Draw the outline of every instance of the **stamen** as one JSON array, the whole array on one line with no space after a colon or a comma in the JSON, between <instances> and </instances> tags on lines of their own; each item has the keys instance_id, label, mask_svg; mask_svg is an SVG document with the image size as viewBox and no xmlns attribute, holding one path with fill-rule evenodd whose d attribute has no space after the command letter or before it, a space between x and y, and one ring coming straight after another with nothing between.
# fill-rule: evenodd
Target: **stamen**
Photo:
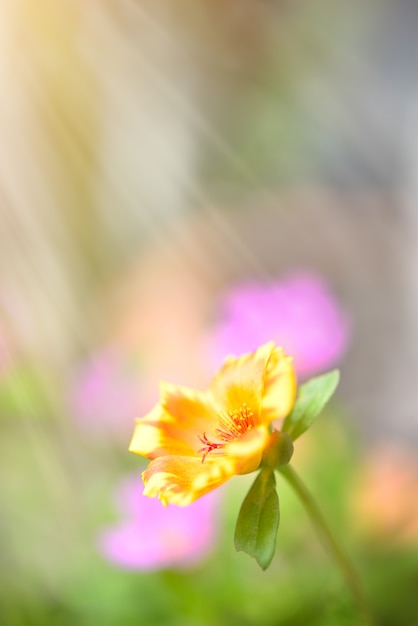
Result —
<instances>
[{"instance_id":1,"label":"stamen","mask_svg":"<svg viewBox=\"0 0 418 626\"><path fill-rule=\"evenodd\" d=\"M203 436L198 436L200 441L206 446L198 451L198 453L204 452L203 453L202 460L202 464L209 453L210 452L216 449L223 448L226 444L222 443L218 443L209 441L206 436L206 433L204 433Z\"/></svg>"},{"instance_id":2,"label":"stamen","mask_svg":"<svg viewBox=\"0 0 418 626\"><path fill-rule=\"evenodd\" d=\"M245 403L237 410L231 411L226 415L219 414L218 419L220 428L214 429L214 436L223 443L211 442L207 437L205 432L202 437L199 436L200 441L204 444L204 448L200 449L198 453L203 452L202 463L203 463L208 454L214 450L221 449L227 444L240 439L246 432L254 427L254 422L253 413Z\"/></svg>"}]
</instances>

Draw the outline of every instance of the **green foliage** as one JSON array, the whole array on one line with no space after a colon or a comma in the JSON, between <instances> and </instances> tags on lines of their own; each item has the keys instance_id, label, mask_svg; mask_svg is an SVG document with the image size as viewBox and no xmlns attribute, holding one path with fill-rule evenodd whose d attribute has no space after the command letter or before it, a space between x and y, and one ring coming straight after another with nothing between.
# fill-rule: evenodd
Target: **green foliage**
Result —
<instances>
[{"instance_id":1,"label":"green foliage","mask_svg":"<svg viewBox=\"0 0 418 626\"><path fill-rule=\"evenodd\" d=\"M304 384L300 386L297 399L292 411L286 418L282 430L290 436L293 441L302 435L312 424L316 418L321 412L334 393L339 381L339 370L332 371L311 379Z\"/></svg>"},{"instance_id":2,"label":"green foliage","mask_svg":"<svg viewBox=\"0 0 418 626\"><path fill-rule=\"evenodd\" d=\"M24 364L16 368L12 368L1 377L0 384L0 415L4 417L12 417L18 415L31 415L36 413L38 415L43 413L46 401L46 392L42 385L39 373L35 368Z\"/></svg>"},{"instance_id":3,"label":"green foliage","mask_svg":"<svg viewBox=\"0 0 418 626\"><path fill-rule=\"evenodd\" d=\"M256 559L261 568L265 570L270 564L275 552L276 540L280 517L279 502L276 490L275 476L273 470L269 468L263 468L254 482L242 504L237 521L234 540L236 550L245 552Z\"/></svg>"}]
</instances>

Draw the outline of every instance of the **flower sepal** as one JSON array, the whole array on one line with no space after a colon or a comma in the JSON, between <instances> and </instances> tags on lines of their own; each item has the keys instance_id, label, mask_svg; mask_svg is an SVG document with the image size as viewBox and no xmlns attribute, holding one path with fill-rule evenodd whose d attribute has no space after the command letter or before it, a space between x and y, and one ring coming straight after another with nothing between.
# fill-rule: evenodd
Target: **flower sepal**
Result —
<instances>
[{"instance_id":1,"label":"flower sepal","mask_svg":"<svg viewBox=\"0 0 418 626\"><path fill-rule=\"evenodd\" d=\"M264 451L262 459L262 466L274 469L289 463L293 455L294 448L292 439L287 433L274 430L270 436L268 445Z\"/></svg>"},{"instance_id":2,"label":"flower sepal","mask_svg":"<svg viewBox=\"0 0 418 626\"><path fill-rule=\"evenodd\" d=\"M264 571L271 564L275 551L277 534L280 518L279 500L277 495L274 471L268 467L263 467L257 477L244 500L241 506L235 530L234 543L237 551L243 551L255 558L259 565Z\"/></svg>"}]
</instances>

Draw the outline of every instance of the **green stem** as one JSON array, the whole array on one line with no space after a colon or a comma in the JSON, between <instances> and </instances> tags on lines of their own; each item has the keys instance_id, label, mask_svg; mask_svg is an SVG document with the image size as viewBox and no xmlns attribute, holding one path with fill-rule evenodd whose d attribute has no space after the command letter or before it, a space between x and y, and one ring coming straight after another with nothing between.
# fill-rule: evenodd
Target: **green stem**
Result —
<instances>
[{"instance_id":1,"label":"green stem","mask_svg":"<svg viewBox=\"0 0 418 626\"><path fill-rule=\"evenodd\" d=\"M373 626L374 622L370 614L368 607L358 575L352 564L336 539L329 529L325 520L311 495L293 468L288 465L284 465L276 469L281 473L293 488L299 497L309 515L324 546L330 553L339 567L343 576L352 595L363 622L366 626Z\"/></svg>"}]
</instances>

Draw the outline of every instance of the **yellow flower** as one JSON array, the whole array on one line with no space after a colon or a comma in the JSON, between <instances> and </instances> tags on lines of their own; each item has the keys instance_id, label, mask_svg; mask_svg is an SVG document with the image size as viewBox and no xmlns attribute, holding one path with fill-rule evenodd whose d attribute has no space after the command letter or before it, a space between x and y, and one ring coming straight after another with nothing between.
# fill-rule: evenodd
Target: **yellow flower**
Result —
<instances>
[{"instance_id":1,"label":"yellow flower","mask_svg":"<svg viewBox=\"0 0 418 626\"><path fill-rule=\"evenodd\" d=\"M129 450L153 460L143 474L144 494L150 497L158 497L165 506L169 503L185 507L201 496L219 486L233 476L254 471L260 464L263 452L268 445L273 420L284 418L292 409L296 394L296 378L291 358L271 342L253 352L237 358L230 357L226 360L207 391L199 392L166 383L161 383L161 400L147 416L136 420L136 426Z\"/></svg>"}]
</instances>

